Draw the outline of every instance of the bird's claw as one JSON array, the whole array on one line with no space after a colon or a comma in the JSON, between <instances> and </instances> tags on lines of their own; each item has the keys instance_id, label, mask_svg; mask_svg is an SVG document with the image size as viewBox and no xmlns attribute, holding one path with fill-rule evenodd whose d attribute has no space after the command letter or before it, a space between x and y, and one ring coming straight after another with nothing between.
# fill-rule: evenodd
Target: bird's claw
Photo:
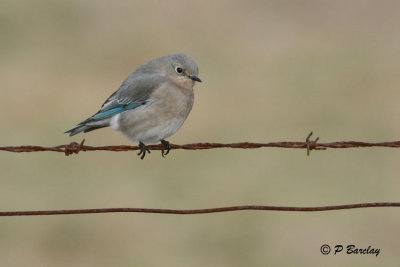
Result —
<instances>
[{"instance_id":1,"label":"bird's claw","mask_svg":"<svg viewBox=\"0 0 400 267\"><path fill-rule=\"evenodd\" d=\"M169 142L165 140L161 140L161 144L165 147L166 151L165 153L164 150L161 150L161 154L163 158L164 157L169 153L171 147Z\"/></svg>"},{"instance_id":2,"label":"bird's claw","mask_svg":"<svg viewBox=\"0 0 400 267\"><path fill-rule=\"evenodd\" d=\"M139 156L141 156L140 159L143 160L146 154L146 152L151 153L150 151L143 142L139 142L139 145L140 149L139 153L136 154Z\"/></svg>"}]
</instances>

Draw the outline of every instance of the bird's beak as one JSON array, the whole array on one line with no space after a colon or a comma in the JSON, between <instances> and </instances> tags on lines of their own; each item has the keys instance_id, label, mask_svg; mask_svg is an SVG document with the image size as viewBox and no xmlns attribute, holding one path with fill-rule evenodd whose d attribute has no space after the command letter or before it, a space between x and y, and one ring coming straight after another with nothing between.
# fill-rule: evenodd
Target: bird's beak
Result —
<instances>
[{"instance_id":1,"label":"bird's beak","mask_svg":"<svg viewBox=\"0 0 400 267\"><path fill-rule=\"evenodd\" d=\"M198 77L196 75L192 75L188 77L194 81L201 82L203 81Z\"/></svg>"}]
</instances>

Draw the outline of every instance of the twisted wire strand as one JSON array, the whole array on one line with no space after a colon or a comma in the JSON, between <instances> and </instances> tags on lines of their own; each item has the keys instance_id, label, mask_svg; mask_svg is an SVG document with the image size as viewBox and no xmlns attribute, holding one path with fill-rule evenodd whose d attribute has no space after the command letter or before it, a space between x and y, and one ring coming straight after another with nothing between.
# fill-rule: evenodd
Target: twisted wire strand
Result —
<instances>
[{"instance_id":1,"label":"twisted wire strand","mask_svg":"<svg viewBox=\"0 0 400 267\"><path fill-rule=\"evenodd\" d=\"M229 148L252 149L267 147L305 149L307 150L307 155L309 155L311 150L325 150L328 148L340 149L347 148L374 147L381 147L400 148L400 141L384 142L370 142L348 141L344 141L324 143L318 143L319 137L314 140L310 140L310 138L313 133L312 131L306 138L305 142L296 142L286 141L280 142L258 143L245 142L235 143L196 143L180 145L172 144L170 145L170 149L199 150L221 148ZM77 154L82 151L113 151L115 152L141 150L139 146L129 146L125 145L111 146L90 146L84 145L85 139L83 139L79 144L75 142L68 144L51 147L33 146L8 146L0 147L1 151L15 152L19 153L24 152L33 152L48 151L65 153L65 155ZM161 144L159 145L148 145L147 148L151 150L162 150L166 148Z\"/></svg>"},{"instance_id":2,"label":"twisted wire strand","mask_svg":"<svg viewBox=\"0 0 400 267\"><path fill-rule=\"evenodd\" d=\"M268 211L314 212L338 210L380 207L400 207L400 202L376 202L374 203L365 203L341 205L327 206L305 207L281 206L246 205L203 209L185 209L187 210L174 209L138 208L111 208L89 209L56 210L25 211L4 211L0 212L0 216L13 216L54 215L90 214L99 213L147 213L168 214L187 215L213 213L228 212L249 210Z\"/></svg>"}]
</instances>

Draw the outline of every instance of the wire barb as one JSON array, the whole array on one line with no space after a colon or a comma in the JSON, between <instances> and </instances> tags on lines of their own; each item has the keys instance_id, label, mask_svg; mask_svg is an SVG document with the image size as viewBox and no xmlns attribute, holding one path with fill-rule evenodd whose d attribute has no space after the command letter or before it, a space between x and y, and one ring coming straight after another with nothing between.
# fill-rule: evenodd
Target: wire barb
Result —
<instances>
[{"instance_id":1,"label":"wire barb","mask_svg":"<svg viewBox=\"0 0 400 267\"><path fill-rule=\"evenodd\" d=\"M70 144L63 146L65 155L68 156L72 154L77 154L83 149L84 145L85 139L83 139L80 144L79 144L75 142L71 142Z\"/></svg>"},{"instance_id":2,"label":"wire barb","mask_svg":"<svg viewBox=\"0 0 400 267\"><path fill-rule=\"evenodd\" d=\"M317 142L319 139L319 137L315 137L317 138L313 141L312 140L310 141L311 136L313 135L313 131L311 131L308 136L307 135L306 142L307 156L311 155L310 154L310 151L314 149L315 150L325 150L326 148L317 147Z\"/></svg>"}]
</instances>

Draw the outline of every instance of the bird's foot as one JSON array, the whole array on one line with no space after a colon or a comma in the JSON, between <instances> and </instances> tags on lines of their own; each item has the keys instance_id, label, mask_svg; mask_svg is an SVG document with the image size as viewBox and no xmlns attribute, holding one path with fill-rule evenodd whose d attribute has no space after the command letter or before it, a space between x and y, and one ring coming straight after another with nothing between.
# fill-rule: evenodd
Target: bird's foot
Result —
<instances>
[{"instance_id":1,"label":"bird's foot","mask_svg":"<svg viewBox=\"0 0 400 267\"><path fill-rule=\"evenodd\" d=\"M165 150L161 150L162 157L165 157L169 152L171 147L169 142L165 140L161 140L161 144L164 145L164 146L166 150L166 152L163 151Z\"/></svg>"},{"instance_id":2,"label":"bird's foot","mask_svg":"<svg viewBox=\"0 0 400 267\"><path fill-rule=\"evenodd\" d=\"M140 141L139 144L140 150L138 154L137 155L142 157L139 157L143 160L146 154L146 152L151 153L150 151L143 142Z\"/></svg>"}]
</instances>

